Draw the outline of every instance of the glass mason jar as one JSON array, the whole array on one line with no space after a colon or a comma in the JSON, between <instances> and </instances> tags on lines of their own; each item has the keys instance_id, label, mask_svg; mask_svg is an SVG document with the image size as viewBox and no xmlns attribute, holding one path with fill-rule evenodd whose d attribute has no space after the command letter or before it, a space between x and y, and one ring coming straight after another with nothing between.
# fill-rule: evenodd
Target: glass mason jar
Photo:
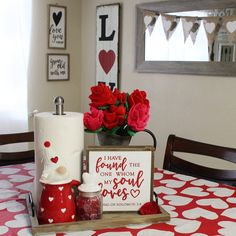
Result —
<instances>
[{"instance_id":1,"label":"glass mason jar","mask_svg":"<svg viewBox=\"0 0 236 236\"><path fill-rule=\"evenodd\" d=\"M93 192L84 192L79 190L77 202L78 216L78 220L89 220L100 219L102 216L102 198L101 191Z\"/></svg>"}]
</instances>

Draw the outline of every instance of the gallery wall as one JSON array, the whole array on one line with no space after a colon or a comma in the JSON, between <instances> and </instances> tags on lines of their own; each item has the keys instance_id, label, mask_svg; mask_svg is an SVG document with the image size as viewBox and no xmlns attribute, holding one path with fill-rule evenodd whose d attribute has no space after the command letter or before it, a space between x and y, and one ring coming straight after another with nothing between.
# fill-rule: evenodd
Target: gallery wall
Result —
<instances>
[{"instance_id":1,"label":"gallery wall","mask_svg":"<svg viewBox=\"0 0 236 236\"><path fill-rule=\"evenodd\" d=\"M28 74L28 107L29 113L35 110L41 112L54 110L53 98L59 95L64 97L65 101L65 111L75 111L77 112L81 110L81 91L82 83L80 78L81 62L82 59L80 47L81 37L81 20L80 9L81 1L73 0L61 0L57 1L47 0L33 0L32 15L32 27L31 50ZM48 49L48 4L55 4L67 7L67 22L66 26L67 32L67 38L66 36L67 45L66 49ZM47 81L47 53L68 53L70 56L70 77L69 81ZM33 123L33 117L29 116L30 129L32 129Z\"/></svg>"}]
</instances>

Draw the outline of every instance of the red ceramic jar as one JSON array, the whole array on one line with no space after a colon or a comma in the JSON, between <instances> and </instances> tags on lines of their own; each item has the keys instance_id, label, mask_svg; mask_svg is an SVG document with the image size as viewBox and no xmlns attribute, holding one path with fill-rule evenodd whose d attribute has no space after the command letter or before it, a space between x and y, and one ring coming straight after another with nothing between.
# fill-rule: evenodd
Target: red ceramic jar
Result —
<instances>
[{"instance_id":1,"label":"red ceramic jar","mask_svg":"<svg viewBox=\"0 0 236 236\"><path fill-rule=\"evenodd\" d=\"M56 223L71 222L76 221L76 210L75 197L72 188L73 185L77 185L80 183L77 181L71 181L70 183L60 184L43 184L43 189L40 200L37 214L38 218L39 224L47 224Z\"/></svg>"}]
</instances>

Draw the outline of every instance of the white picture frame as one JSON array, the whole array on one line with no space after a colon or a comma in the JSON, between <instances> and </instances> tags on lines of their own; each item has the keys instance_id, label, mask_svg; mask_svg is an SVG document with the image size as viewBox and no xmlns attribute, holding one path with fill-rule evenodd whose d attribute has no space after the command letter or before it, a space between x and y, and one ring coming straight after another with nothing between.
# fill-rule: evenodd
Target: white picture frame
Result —
<instances>
[{"instance_id":1,"label":"white picture frame","mask_svg":"<svg viewBox=\"0 0 236 236\"><path fill-rule=\"evenodd\" d=\"M112 91L115 88L119 88L119 45L119 18L120 4L110 4L106 5L97 6L96 13L96 22L97 26L96 37L96 84L103 83L110 87Z\"/></svg>"},{"instance_id":2,"label":"white picture frame","mask_svg":"<svg viewBox=\"0 0 236 236\"><path fill-rule=\"evenodd\" d=\"M51 53L47 54L47 80L50 81L62 81L69 80L69 63L70 58L69 54L60 54Z\"/></svg>"},{"instance_id":3,"label":"white picture frame","mask_svg":"<svg viewBox=\"0 0 236 236\"><path fill-rule=\"evenodd\" d=\"M91 146L87 148L87 171L90 173L95 173L98 177L98 181L102 188L103 204L103 211L107 212L138 211L143 204L152 200L153 196L153 178L154 146L131 146L125 147L103 146Z\"/></svg>"},{"instance_id":4,"label":"white picture frame","mask_svg":"<svg viewBox=\"0 0 236 236\"><path fill-rule=\"evenodd\" d=\"M49 9L48 32L48 48L49 48L56 49L54 48L61 49L66 49L66 17L67 8L64 6L53 5L49 5Z\"/></svg>"}]
</instances>

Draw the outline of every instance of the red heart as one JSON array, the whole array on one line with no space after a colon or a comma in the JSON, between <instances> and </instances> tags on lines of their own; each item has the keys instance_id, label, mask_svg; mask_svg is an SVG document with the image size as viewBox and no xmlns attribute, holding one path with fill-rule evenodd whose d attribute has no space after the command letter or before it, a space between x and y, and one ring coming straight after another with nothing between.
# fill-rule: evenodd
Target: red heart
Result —
<instances>
[{"instance_id":1,"label":"red heart","mask_svg":"<svg viewBox=\"0 0 236 236\"><path fill-rule=\"evenodd\" d=\"M58 161L58 157L56 156L50 159L53 163L57 163Z\"/></svg>"},{"instance_id":2,"label":"red heart","mask_svg":"<svg viewBox=\"0 0 236 236\"><path fill-rule=\"evenodd\" d=\"M140 194L140 190L136 189L138 190L131 189L130 194L135 198Z\"/></svg>"},{"instance_id":3,"label":"red heart","mask_svg":"<svg viewBox=\"0 0 236 236\"><path fill-rule=\"evenodd\" d=\"M99 61L105 73L108 74L112 67L115 61L115 54L113 50L109 50L107 53L105 50L101 50L99 53Z\"/></svg>"}]
</instances>

